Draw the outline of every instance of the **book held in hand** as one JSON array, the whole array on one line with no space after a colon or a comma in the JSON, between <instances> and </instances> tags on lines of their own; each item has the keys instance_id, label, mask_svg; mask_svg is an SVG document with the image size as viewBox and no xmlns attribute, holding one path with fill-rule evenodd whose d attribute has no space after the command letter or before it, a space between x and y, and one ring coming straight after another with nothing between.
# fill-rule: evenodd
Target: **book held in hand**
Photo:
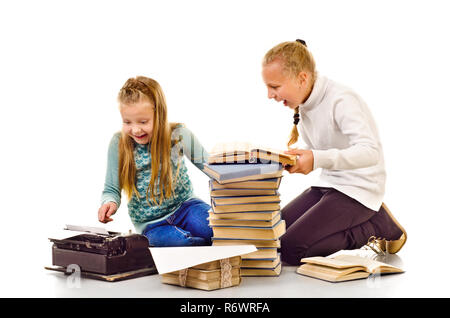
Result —
<instances>
[{"instance_id":1,"label":"book held in hand","mask_svg":"<svg viewBox=\"0 0 450 318\"><path fill-rule=\"evenodd\" d=\"M247 142L229 142L227 143L222 143L216 144L210 153L208 160L208 164L219 163L244 163L248 162L253 163L259 162L266 163L275 162L290 165L294 165L296 161L296 156L294 155L285 154L282 150L266 147L257 146Z\"/></svg>"},{"instance_id":2,"label":"book held in hand","mask_svg":"<svg viewBox=\"0 0 450 318\"><path fill-rule=\"evenodd\" d=\"M301 262L305 263L298 267L296 271L299 274L332 282L339 282L365 278L369 277L372 274L387 274L400 273L405 272L400 268L364 257L349 255L339 255L334 257L310 257L301 259Z\"/></svg>"}]
</instances>

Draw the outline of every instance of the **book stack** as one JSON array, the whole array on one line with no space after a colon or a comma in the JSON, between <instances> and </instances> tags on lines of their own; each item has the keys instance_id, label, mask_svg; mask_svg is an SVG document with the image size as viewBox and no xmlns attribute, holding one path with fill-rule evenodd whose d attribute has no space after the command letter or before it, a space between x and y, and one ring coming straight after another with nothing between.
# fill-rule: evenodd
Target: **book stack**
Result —
<instances>
[{"instance_id":1,"label":"book stack","mask_svg":"<svg viewBox=\"0 0 450 318\"><path fill-rule=\"evenodd\" d=\"M212 261L184 269L160 275L163 283L205 290L209 291L224 288L240 285L241 280L240 269L242 260L240 256L233 257Z\"/></svg>"},{"instance_id":2,"label":"book stack","mask_svg":"<svg viewBox=\"0 0 450 318\"><path fill-rule=\"evenodd\" d=\"M213 230L213 245L256 245L257 251L242 256L241 276L279 276L281 269L281 263L277 250L280 246L280 238L285 232L285 222L281 219L280 208L280 195L278 191L282 177L283 167L275 154L247 148L245 151L226 151L216 153L212 152L204 170L211 178L210 182L211 208L209 212L209 223ZM270 163L264 163L259 155L263 153L272 159Z\"/></svg>"}]
</instances>

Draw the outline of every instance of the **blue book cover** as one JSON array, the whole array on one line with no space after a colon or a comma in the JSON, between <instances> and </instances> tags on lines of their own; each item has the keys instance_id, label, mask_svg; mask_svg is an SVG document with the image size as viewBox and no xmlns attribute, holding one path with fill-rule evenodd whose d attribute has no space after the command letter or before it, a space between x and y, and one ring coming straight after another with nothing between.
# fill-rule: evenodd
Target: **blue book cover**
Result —
<instances>
[{"instance_id":1,"label":"blue book cover","mask_svg":"<svg viewBox=\"0 0 450 318\"><path fill-rule=\"evenodd\" d=\"M205 173L220 183L225 182L251 180L269 178L273 178L277 176L281 176L283 169L282 165L278 163L264 164L255 163L257 164L205 164L204 168Z\"/></svg>"}]
</instances>

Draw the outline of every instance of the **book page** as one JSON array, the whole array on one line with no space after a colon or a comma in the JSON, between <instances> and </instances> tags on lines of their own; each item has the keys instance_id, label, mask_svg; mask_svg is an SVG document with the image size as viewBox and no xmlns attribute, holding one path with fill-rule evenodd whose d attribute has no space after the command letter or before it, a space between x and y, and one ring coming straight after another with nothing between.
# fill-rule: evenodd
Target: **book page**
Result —
<instances>
[{"instance_id":1,"label":"book page","mask_svg":"<svg viewBox=\"0 0 450 318\"><path fill-rule=\"evenodd\" d=\"M284 152L285 150L278 149L269 147L256 147L258 148L253 148L253 150L257 150L261 152L271 153L278 156L287 158L294 159L296 158L296 155L285 154Z\"/></svg>"},{"instance_id":2,"label":"book page","mask_svg":"<svg viewBox=\"0 0 450 318\"><path fill-rule=\"evenodd\" d=\"M247 142L220 142L222 143L217 143L212 149L210 152L210 156L222 156L229 155L235 153L249 153L252 147L251 143Z\"/></svg>"},{"instance_id":3,"label":"book page","mask_svg":"<svg viewBox=\"0 0 450 318\"><path fill-rule=\"evenodd\" d=\"M301 259L302 262L326 266L340 269L349 268L357 266L361 266L359 264L351 261L343 260L335 258L323 257L308 257L310 258L305 258Z\"/></svg>"},{"instance_id":4,"label":"book page","mask_svg":"<svg viewBox=\"0 0 450 318\"><path fill-rule=\"evenodd\" d=\"M373 260L368 258L351 255L339 255L334 258L336 260L347 262L352 264L359 265L366 267L368 272L373 273L380 272L384 272L387 271L383 269L389 269L397 271L402 271L400 268L381 262Z\"/></svg>"},{"instance_id":5,"label":"book page","mask_svg":"<svg viewBox=\"0 0 450 318\"><path fill-rule=\"evenodd\" d=\"M365 271L362 267L353 267L345 269L338 269L326 266L317 265L309 264L304 264L297 268L296 273L300 274L333 282L343 281L364 278L368 277L370 274Z\"/></svg>"}]
</instances>

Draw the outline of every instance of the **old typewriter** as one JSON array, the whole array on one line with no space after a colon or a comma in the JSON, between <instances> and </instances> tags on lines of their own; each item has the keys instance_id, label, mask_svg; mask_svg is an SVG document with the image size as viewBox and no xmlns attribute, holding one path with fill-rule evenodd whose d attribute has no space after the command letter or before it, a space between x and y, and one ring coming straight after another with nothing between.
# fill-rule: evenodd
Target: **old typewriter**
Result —
<instances>
[{"instance_id":1,"label":"old typewriter","mask_svg":"<svg viewBox=\"0 0 450 318\"><path fill-rule=\"evenodd\" d=\"M56 238L49 238L50 242L53 242L52 251L52 266L44 267L47 269L63 272L68 275L72 274L78 270L82 277L86 277L108 281L116 281L139 277L158 273L149 249L149 244L146 236L135 234L122 234L118 232L111 232L101 228L73 226L74 225L67 225L65 230L74 231L71 236L62 239Z\"/></svg>"}]
</instances>

